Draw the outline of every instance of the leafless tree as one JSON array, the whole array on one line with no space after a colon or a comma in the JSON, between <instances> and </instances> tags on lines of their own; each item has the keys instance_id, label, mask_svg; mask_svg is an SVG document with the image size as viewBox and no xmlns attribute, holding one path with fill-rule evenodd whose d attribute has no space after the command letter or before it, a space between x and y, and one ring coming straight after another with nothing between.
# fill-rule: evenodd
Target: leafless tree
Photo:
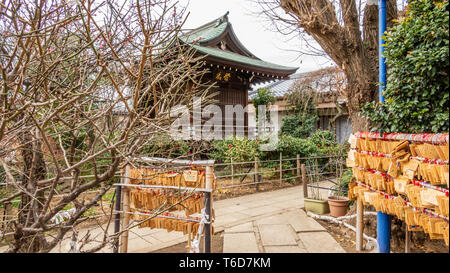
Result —
<instances>
[{"instance_id":1,"label":"leafless tree","mask_svg":"<svg viewBox=\"0 0 450 273\"><path fill-rule=\"evenodd\" d=\"M303 39L310 54L319 55L323 52L334 61L346 76L347 84L346 97L353 131L360 131L369 129L367 121L359 115L361 105L370 101L377 100L378 80L378 9L376 0L265 0L250 0L258 5L259 12L271 21L277 30L285 34L295 35ZM406 1L387 1L387 27L393 26L393 21L398 15L398 7L402 8Z\"/></svg>"},{"instance_id":2,"label":"leafless tree","mask_svg":"<svg viewBox=\"0 0 450 273\"><path fill-rule=\"evenodd\" d=\"M77 226L88 219L86 212L101 201L102 197L111 187L119 170L126 164L134 164L133 159L143 147L152 143L154 136L169 132L170 121L168 115L171 106L182 103L189 105L187 99L192 96L205 97L209 88L200 81L204 73L202 59L186 46L179 44L177 38L185 17L185 10L170 0L115 1L73 0L0 1L0 164L7 180L1 187L0 205L7 207L19 203L17 210L5 210L13 213L2 230L2 239L8 239L9 252L49 252L71 231L76 235ZM107 227L102 241L84 252L96 251L117 239L118 234L107 234ZM56 223L51 220L71 204L76 210L67 221ZM98 191L89 198L82 198L83 194L94 189Z\"/></svg>"}]
</instances>

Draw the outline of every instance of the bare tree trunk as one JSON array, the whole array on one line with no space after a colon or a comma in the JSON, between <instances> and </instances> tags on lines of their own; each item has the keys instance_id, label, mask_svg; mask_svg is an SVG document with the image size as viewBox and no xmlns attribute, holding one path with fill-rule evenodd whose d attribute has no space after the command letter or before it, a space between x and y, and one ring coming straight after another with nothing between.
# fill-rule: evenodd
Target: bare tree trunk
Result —
<instances>
[{"instance_id":1,"label":"bare tree trunk","mask_svg":"<svg viewBox=\"0 0 450 273\"><path fill-rule=\"evenodd\" d=\"M359 115L361 105L377 99L378 88L378 5L366 5L364 10L363 27L363 33L361 33L356 0L340 0L339 4L324 0L280 0L280 6L290 15L296 19L298 27L302 28L306 33L312 36L325 52L343 71L346 77L348 85L347 94L347 103L353 132L369 130L368 121ZM388 1L387 12L387 26L392 27L392 20L397 17L397 1ZM342 11L342 18L338 19L335 9L337 4Z\"/></svg>"},{"instance_id":2,"label":"bare tree trunk","mask_svg":"<svg viewBox=\"0 0 450 273\"><path fill-rule=\"evenodd\" d=\"M42 150L41 143L37 138L33 139L32 132L24 131L21 139L23 147L22 151L23 161L22 187L27 191L21 194L21 201L19 206L18 225L21 227L16 234L22 233L22 228L29 227L34 223L42 211L44 202L44 190L38 190L37 181L44 179L46 175L46 168ZM43 247L44 239L42 236L29 236L25 233L21 236L16 236L16 249L20 252L38 252Z\"/></svg>"}]
</instances>

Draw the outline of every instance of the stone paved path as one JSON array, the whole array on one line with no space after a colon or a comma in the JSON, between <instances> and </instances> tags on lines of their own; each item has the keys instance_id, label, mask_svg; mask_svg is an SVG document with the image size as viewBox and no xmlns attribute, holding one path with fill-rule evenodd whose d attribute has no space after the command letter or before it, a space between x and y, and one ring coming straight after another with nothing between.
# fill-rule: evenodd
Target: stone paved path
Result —
<instances>
[{"instance_id":1,"label":"stone paved path","mask_svg":"<svg viewBox=\"0 0 450 273\"><path fill-rule=\"evenodd\" d=\"M230 228L226 228L224 234L224 253L253 253L257 252L262 253L345 253L344 249L335 240L321 225L311 218L307 217L304 211L299 208L292 208L271 216L264 217L241 224Z\"/></svg>"},{"instance_id":2,"label":"stone paved path","mask_svg":"<svg viewBox=\"0 0 450 273\"><path fill-rule=\"evenodd\" d=\"M293 252L297 253L312 252L345 252L327 231L312 218L308 217L302 209L304 207L302 185L269 192L263 192L215 202L214 206L216 218L214 224L215 232L224 232L224 252L257 252L261 253L276 252ZM179 232L170 232L160 229L135 229L130 230L128 252L135 253L143 253L157 250L187 241L187 236ZM89 230L90 238L95 238L101 242L104 230L98 228ZM71 235L67 234L66 239L56 248L51 252L67 252L67 247ZM80 230L79 234L80 238L86 234L88 230ZM112 248L105 248L100 252L112 252ZM327 196L326 190L320 190L323 197ZM109 226L108 232L113 233L113 226ZM5 249L0 249L1 253Z\"/></svg>"}]
</instances>

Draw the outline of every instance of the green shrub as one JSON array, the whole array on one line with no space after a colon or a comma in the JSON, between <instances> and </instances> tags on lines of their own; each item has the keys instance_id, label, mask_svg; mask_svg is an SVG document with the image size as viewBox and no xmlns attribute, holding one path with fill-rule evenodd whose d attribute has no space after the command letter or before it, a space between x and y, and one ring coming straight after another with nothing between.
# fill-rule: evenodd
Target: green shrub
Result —
<instances>
[{"instance_id":1,"label":"green shrub","mask_svg":"<svg viewBox=\"0 0 450 273\"><path fill-rule=\"evenodd\" d=\"M310 138L312 142L316 145L318 145L321 147L333 146L337 145L336 141L335 140L335 135L331 131L323 130L317 130L312 134Z\"/></svg>"},{"instance_id":2,"label":"green shrub","mask_svg":"<svg viewBox=\"0 0 450 273\"><path fill-rule=\"evenodd\" d=\"M258 117L258 106L261 105L269 106L275 102L275 98L273 95L271 90L267 88L261 88L257 90L257 96L252 100L255 108L256 120ZM267 116L269 119L269 112L267 112Z\"/></svg>"},{"instance_id":3,"label":"green shrub","mask_svg":"<svg viewBox=\"0 0 450 273\"><path fill-rule=\"evenodd\" d=\"M190 147L188 142L183 140L173 140L169 135L161 134L154 139L151 143L146 145L140 150L140 154L149 156L169 158L173 158L181 156L188 156L190 151Z\"/></svg>"},{"instance_id":4,"label":"green shrub","mask_svg":"<svg viewBox=\"0 0 450 273\"><path fill-rule=\"evenodd\" d=\"M352 180L353 172L351 168L348 168L338 179L337 181L337 185L332 186L332 189L336 189L339 191L332 191L332 195L339 196L347 196L349 187L348 186Z\"/></svg>"},{"instance_id":5,"label":"green shrub","mask_svg":"<svg viewBox=\"0 0 450 273\"><path fill-rule=\"evenodd\" d=\"M302 157L311 157L319 155L319 147L315 144L309 139L298 138L288 135L280 135L277 151L278 153L282 153L284 157L293 158L298 154Z\"/></svg>"},{"instance_id":6,"label":"green shrub","mask_svg":"<svg viewBox=\"0 0 450 273\"><path fill-rule=\"evenodd\" d=\"M213 149L210 154L210 157L218 162L224 162L226 163L231 162L231 157L233 160L233 162L241 162L254 161L255 157L261 158L264 153L259 151L259 147L260 141L256 140L250 140L246 137L242 138L238 138L234 137L233 139L220 140L213 143Z\"/></svg>"},{"instance_id":7,"label":"green shrub","mask_svg":"<svg viewBox=\"0 0 450 273\"><path fill-rule=\"evenodd\" d=\"M299 114L290 115L283 118L283 123L281 127L281 134L288 135L299 138L304 138L309 137L314 130L315 124L318 119L318 115L307 113L297 113Z\"/></svg>"},{"instance_id":8,"label":"green shrub","mask_svg":"<svg viewBox=\"0 0 450 273\"><path fill-rule=\"evenodd\" d=\"M385 103L381 104L374 102L367 104L363 107L363 113L373 124L372 131L421 133L426 132L433 133L449 131L449 35L449 21L448 0L411 0L407 12L407 16L399 20L386 37L386 47L385 54L388 67L388 81L384 91Z\"/></svg>"}]
</instances>

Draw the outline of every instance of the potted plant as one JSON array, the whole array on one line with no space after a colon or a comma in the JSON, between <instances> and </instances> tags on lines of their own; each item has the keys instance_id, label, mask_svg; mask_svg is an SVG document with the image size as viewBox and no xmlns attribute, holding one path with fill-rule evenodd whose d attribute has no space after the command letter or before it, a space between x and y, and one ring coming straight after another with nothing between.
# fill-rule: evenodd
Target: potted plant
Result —
<instances>
[{"instance_id":1,"label":"potted plant","mask_svg":"<svg viewBox=\"0 0 450 273\"><path fill-rule=\"evenodd\" d=\"M338 184L337 184L331 188L328 198L328 202L330 209L330 215L334 217L340 217L346 215L349 202L349 199L347 198L348 186L352 178L352 171L353 170L349 169L343 173L341 177L338 180Z\"/></svg>"},{"instance_id":2,"label":"potted plant","mask_svg":"<svg viewBox=\"0 0 450 273\"><path fill-rule=\"evenodd\" d=\"M321 198L319 193L318 192L318 188L317 190L317 195L313 194L312 198L304 198L304 200L305 210L317 214L326 214L330 212L330 209L328 201ZM316 191L316 190L311 190L313 191L311 192Z\"/></svg>"},{"instance_id":3,"label":"potted plant","mask_svg":"<svg viewBox=\"0 0 450 273\"><path fill-rule=\"evenodd\" d=\"M313 182L307 185L307 191L309 188L309 192L312 194L307 196L311 196L311 198L304 198L304 202L305 210L317 214L326 214L330 212L329 205L327 201L328 200L323 199L320 194L320 189L318 188L319 184L319 176L317 172L317 169L313 167L318 165L316 164L311 166L309 166L314 168L315 174L311 175L312 181Z\"/></svg>"}]
</instances>

